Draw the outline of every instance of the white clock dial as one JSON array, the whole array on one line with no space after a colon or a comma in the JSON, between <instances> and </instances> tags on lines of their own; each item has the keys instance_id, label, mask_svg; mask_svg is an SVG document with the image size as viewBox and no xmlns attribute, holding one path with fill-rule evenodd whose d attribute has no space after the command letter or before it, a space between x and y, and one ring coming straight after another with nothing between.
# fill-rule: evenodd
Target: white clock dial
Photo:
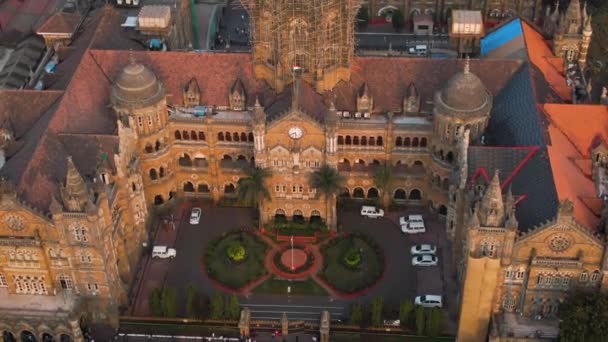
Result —
<instances>
[{"instance_id":1,"label":"white clock dial","mask_svg":"<svg viewBox=\"0 0 608 342\"><path fill-rule=\"evenodd\" d=\"M298 139L302 137L303 136L303 132L301 128L297 127L291 127L288 132L289 137L293 139Z\"/></svg>"}]
</instances>

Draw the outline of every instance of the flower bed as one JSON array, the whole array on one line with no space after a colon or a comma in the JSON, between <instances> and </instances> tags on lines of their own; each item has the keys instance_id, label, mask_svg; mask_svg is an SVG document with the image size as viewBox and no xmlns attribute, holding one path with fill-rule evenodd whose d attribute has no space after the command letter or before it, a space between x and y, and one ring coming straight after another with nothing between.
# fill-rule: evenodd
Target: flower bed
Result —
<instances>
[{"instance_id":1,"label":"flower bed","mask_svg":"<svg viewBox=\"0 0 608 342\"><path fill-rule=\"evenodd\" d=\"M352 293L360 291L374 285L380 278L384 271L384 253L375 241L365 235L359 234L351 234L351 235L335 238L322 246L321 251L323 254L323 266L320 276L331 286L337 290L344 293Z\"/></svg>"},{"instance_id":2,"label":"flower bed","mask_svg":"<svg viewBox=\"0 0 608 342\"><path fill-rule=\"evenodd\" d=\"M305 252L307 257L305 263L294 269L283 263L281 259L284 253L291 248L282 249L277 252L273 257L273 261L276 267L282 272L291 274L295 274L300 273L310 268L314 263L314 256L302 246L295 245L294 248L295 249L301 250Z\"/></svg>"},{"instance_id":3,"label":"flower bed","mask_svg":"<svg viewBox=\"0 0 608 342\"><path fill-rule=\"evenodd\" d=\"M270 224L270 228L276 233L280 235L309 236L314 236L318 232L327 232L328 230L327 226L322 222L290 222L282 220L276 220Z\"/></svg>"},{"instance_id":4,"label":"flower bed","mask_svg":"<svg viewBox=\"0 0 608 342\"><path fill-rule=\"evenodd\" d=\"M268 246L256 236L247 232L233 232L224 235L216 240L210 243L204 257L204 262L208 276L222 285L234 290L237 290L258 278L268 273L264 266L264 257Z\"/></svg>"}]
</instances>

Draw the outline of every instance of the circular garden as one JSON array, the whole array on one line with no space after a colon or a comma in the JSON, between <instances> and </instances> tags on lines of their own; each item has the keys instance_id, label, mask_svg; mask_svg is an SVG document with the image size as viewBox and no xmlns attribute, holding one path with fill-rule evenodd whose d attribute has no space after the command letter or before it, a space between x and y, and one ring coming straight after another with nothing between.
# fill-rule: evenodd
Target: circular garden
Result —
<instances>
[{"instance_id":1,"label":"circular garden","mask_svg":"<svg viewBox=\"0 0 608 342\"><path fill-rule=\"evenodd\" d=\"M250 233L238 231L226 234L210 243L204 258L204 261L209 277L221 284L235 290L243 287L258 278L264 275L268 272L264 266L264 257L268 246L256 236Z\"/></svg>"},{"instance_id":2,"label":"circular garden","mask_svg":"<svg viewBox=\"0 0 608 342\"><path fill-rule=\"evenodd\" d=\"M275 273L282 275L284 277L293 279L303 277L307 277L308 275L307 271L313 266L315 260L313 254L306 246L294 245L293 247L285 246L277 251L274 255L273 260L273 265L275 269Z\"/></svg>"},{"instance_id":3,"label":"circular garden","mask_svg":"<svg viewBox=\"0 0 608 342\"><path fill-rule=\"evenodd\" d=\"M358 234L352 234L346 236L335 238L323 246L321 250L324 257L323 269L321 271L321 277L330 285L337 290L346 293L351 293L363 290L375 284L380 278L384 271L384 256L383 252L376 242L364 235Z\"/></svg>"}]
</instances>

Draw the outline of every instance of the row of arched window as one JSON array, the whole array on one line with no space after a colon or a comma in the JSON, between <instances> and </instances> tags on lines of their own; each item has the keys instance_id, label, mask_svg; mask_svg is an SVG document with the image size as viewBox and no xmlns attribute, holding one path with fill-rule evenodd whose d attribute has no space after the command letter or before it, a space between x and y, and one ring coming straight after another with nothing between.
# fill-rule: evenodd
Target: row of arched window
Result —
<instances>
[{"instance_id":1,"label":"row of arched window","mask_svg":"<svg viewBox=\"0 0 608 342\"><path fill-rule=\"evenodd\" d=\"M149 170L149 174L150 180L154 181L160 179L164 178L167 174L166 170L163 166L159 167L158 171L154 168L153 168Z\"/></svg>"},{"instance_id":2,"label":"row of arched window","mask_svg":"<svg viewBox=\"0 0 608 342\"><path fill-rule=\"evenodd\" d=\"M425 137L420 138L416 137L411 138L409 137L404 137L398 136L395 140L395 146L398 147L414 147L412 148L420 147L427 147L427 138Z\"/></svg>"},{"instance_id":3,"label":"row of arched window","mask_svg":"<svg viewBox=\"0 0 608 342\"><path fill-rule=\"evenodd\" d=\"M210 193L210 188L208 184L204 183L200 183L195 187L193 183L189 181L184 182L182 188L184 192L191 193ZM224 194L233 194L236 192L236 188L234 184L232 183L228 183L224 185L224 189L223 190Z\"/></svg>"},{"instance_id":4,"label":"row of arched window","mask_svg":"<svg viewBox=\"0 0 608 342\"><path fill-rule=\"evenodd\" d=\"M286 217L286 211L283 209L278 208L275 212L275 217ZM292 217L294 217L299 216L304 217L304 215L303 211L299 209L296 209L292 211ZM321 213L317 210L314 209L310 211L310 213L309 217L313 218L314 217L320 217Z\"/></svg>"},{"instance_id":5,"label":"row of arched window","mask_svg":"<svg viewBox=\"0 0 608 342\"><path fill-rule=\"evenodd\" d=\"M144 152L150 154L148 153L153 153L158 151L164 148L166 145L159 140L156 140L156 141L153 146L152 143L149 142L145 145Z\"/></svg>"},{"instance_id":6,"label":"row of arched window","mask_svg":"<svg viewBox=\"0 0 608 342\"><path fill-rule=\"evenodd\" d=\"M342 188L340 191L339 196L343 198L351 198L362 199L366 198L370 199L374 199L379 197L379 191L376 187L371 187L366 191L360 187L355 187L352 191L347 188ZM397 200L422 200L422 194L421 190L417 189L413 189L408 192L406 190L399 188L394 191L392 197Z\"/></svg>"},{"instance_id":7,"label":"row of arched window","mask_svg":"<svg viewBox=\"0 0 608 342\"><path fill-rule=\"evenodd\" d=\"M218 141L235 142L246 142L253 143L254 141L254 136L251 132L247 134L243 132L240 133L236 132L219 132L217 136L218 140Z\"/></svg>"},{"instance_id":8,"label":"row of arched window","mask_svg":"<svg viewBox=\"0 0 608 342\"><path fill-rule=\"evenodd\" d=\"M202 141L206 141L206 137L204 132L200 131L198 133L195 131L191 131L189 132L185 130L183 131L175 131L174 135L176 140L185 140Z\"/></svg>"},{"instance_id":9,"label":"row of arched window","mask_svg":"<svg viewBox=\"0 0 608 342\"><path fill-rule=\"evenodd\" d=\"M350 145L373 146L383 146L383 136L371 137L361 136L363 137L355 136L349 136L351 135L343 136L337 136L337 141L338 145Z\"/></svg>"},{"instance_id":10,"label":"row of arched window","mask_svg":"<svg viewBox=\"0 0 608 342\"><path fill-rule=\"evenodd\" d=\"M441 176L437 174L434 174L433 177L432 185L433 185L440 188L445 191L448 191L450 186L450 181L449 177L443 178L441 178Z\"/></svg>"}]
</instances>

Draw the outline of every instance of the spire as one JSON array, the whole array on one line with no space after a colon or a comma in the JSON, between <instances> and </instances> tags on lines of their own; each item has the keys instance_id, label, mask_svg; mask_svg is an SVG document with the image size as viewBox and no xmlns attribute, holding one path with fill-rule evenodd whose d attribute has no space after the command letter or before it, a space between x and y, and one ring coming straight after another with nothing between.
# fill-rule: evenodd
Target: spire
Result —
<instances>
[{"instance_id":1,"label":"spire","mask_svg":"<svg viewBox=\"0 0 608 342\"><path fill-rule=\"evenodd\" d=\"M560 1L556 0L555 7L555 8L550 18L551 21L555 24L556 24L559 18L559 2Z\"/></svg>"},{"instance_id":2,"label":"spire","mask_svg":"<svg viewBox=\"0 0 608 342\"><path fill-rule=\"evenodd\" d=\"M587 17L584 23L585 24L583 32L591 34L592 30L591 16L587 16Z\"/></svg>"},{"instance_id":3,"label":"spire","mask_svg":"<svg viewBox=\"0 0 608 342\"><path fill-rule=\"evenodd\" d=\"M478 227L480 226L479 215L479 202L477 202L473 209L472 213L469 219L469 224L468 224L470 228Z\"/></svg>"},{"instance_id":4,"label":"spire","mask_svg":"<svg viewBox=\"0 0 608 342\"><path fill-rule=\"evenodd\" d=\"M334 127L337 123L338 119L337 114L337 110L333 101L331 101L327 112L327 117L326 121L328 125L329 126Z\"/></svg>"},{"instance_id":5,"label":"spire","mask_svg":"<svg viewBox=\"0 0 608 342\"><path fill-rule=\"evenodd\" d=\"M256 123L260 124L265 122L265 114L264 109L260 103L258 98L256 95L254 107L253 118Z\"/></svg>"},{"instance_id":6,"label":"spire","mask_svg":"<svg viewBox=\"0 0 608 342\"><path fill-rule=\"evenodd\" d=\"M486 226L493 227L498 227L502 226L505 216L505 209L503 201L499 175L499 171L497 168L490 183L487 188L485 193L481 201L481 206L480 210L481 218L481 223Z\"/></svg>"},{"instance_id":7,"label":"spire","mask_svg":"<svg viewBox=\"0 0 608 342\"><path fill-rule=\"evenodd\" d=\"M465 59L464 70L464 74L469 74L470 72L470 59L468 55L467 55Z\"/></svg>"},{"instance_id":8,"label":"spire","mask_svg":"<svg viewBox=\"0 0 608 342\"><path fill-rule=\"evenodd\" d=\"M458 139L458 153L459 175L459 187L461 190L465 189L468 176L468 149L470 142L470 130L466 129L463 133Z\"/></svg>"},{"instance_id":9,"label":"spire","mask_svg":"<svg viewBox=\"0 0 608 342\"><path fill-rule=\"evenodd\" d=\"M67 168L65 186L61 190L61 196L64 203L68 210L75 212L84 211L89 201L88 189L84 180L75 166L71 156L67 156Z\"/></svg>"}]
</instances>

